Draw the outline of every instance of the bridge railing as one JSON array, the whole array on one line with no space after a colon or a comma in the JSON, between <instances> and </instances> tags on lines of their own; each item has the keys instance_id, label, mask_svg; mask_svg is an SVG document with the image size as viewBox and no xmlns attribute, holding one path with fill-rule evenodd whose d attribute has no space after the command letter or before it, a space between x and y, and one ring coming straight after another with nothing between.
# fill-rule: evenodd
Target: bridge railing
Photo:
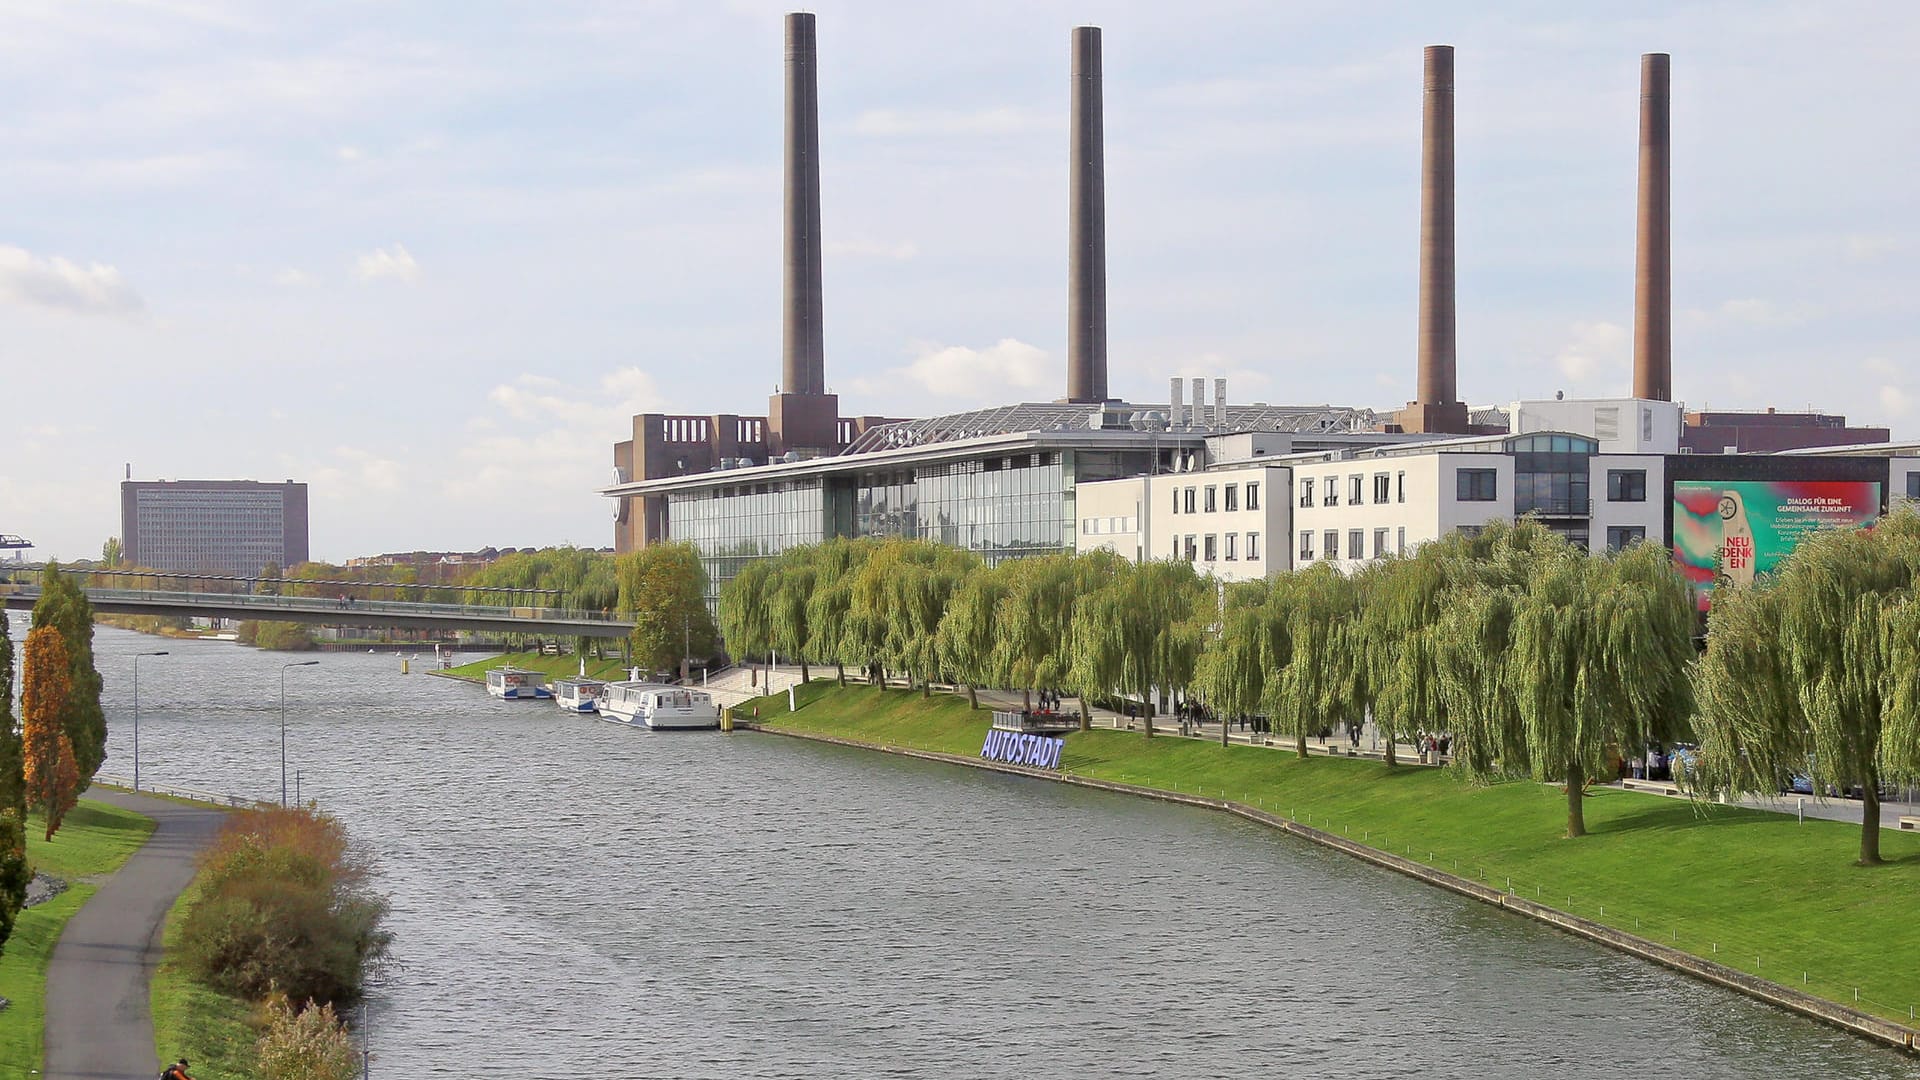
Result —
<instances>
[{"instance_id":1,"label":"bridge railing","mask_svg":"<svg viewBox=\"0 0 1920 1080\"><path fill-rule=\"evenodd\" d=\"M528 606L501 607L480 605L442 604L356 598L303 597L224 592L91 588L84 589L90 599L161 605L212 606L257 610L268 619L274 610L310 612L338 611L346 622L354 614L441 615L549 622L560 621L621 623L626 621L607 612ZM0 593L36 598L40 590L37 584L0 585Z\"/></svg>"}]
</instances>

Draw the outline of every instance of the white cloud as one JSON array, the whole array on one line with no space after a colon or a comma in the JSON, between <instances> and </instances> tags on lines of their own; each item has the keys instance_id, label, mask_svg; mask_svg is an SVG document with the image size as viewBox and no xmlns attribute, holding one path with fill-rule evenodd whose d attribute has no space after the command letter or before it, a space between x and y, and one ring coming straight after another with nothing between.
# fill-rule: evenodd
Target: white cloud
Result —
<instances>
[{"instance_id":1,"label":"white cloud","mask_svg":"<svg viewBox=\"0 0 1920 1080\"><path fill-rule=\"evenodd\" d=\"M464 465L447 485L448 494L462 499L504 490L555 488L574 493L591 490L606 484L611 466L611 444L626 437L635 413L670 411L652 375L629 366L602 376L594 386L577 386L544 375L524 374L506 384L496 385L486 396L496 411L470 419L459 456Z\"/></svg>"},{"instance_id":2,"label":"white cloud","mask_svg":"<svg viewBox=\"0 0 1920 1080\"><path fill-rule=\"evenodd\" d=\"M342 445L336 447L325 457L316 462L288 461L288 470L304 477L316 500L364 511L370 504L417 486L409 483L410 475L401 463L360 448Z\"/></svg>"},{"instance_id":3,"label":"white cloud","mask_svg":"<svg viewBox=\"0 0 1920 1080\"><path fill-rule=\"evenodd\" d=\"M1911 395L1901 388L1890 383L1879 387L1877 398L1883 408L1891 415L1905 417L1911 410L1912 402Z\"/></svg>"},{"instance_id":4,"label":"white cloud","mask_svg":"<svg viewBox=\"0 0 1920 1080\"><path fill-rule=\"evenodd\" d=\"M931 393L945 399L975 399L984 394L1006 397L1006 391L1039 387L1053 380L1055 366L1046 351L1012 338L1005 338L983 349L926 344L919 347L919 355L909 364L890 373L912 380Z\"/></svg>"},{"instance_id":5,"label":"white cloud","mask_svg":"<svg viewBox=\"0 0 1920 1080\"><path fill-rule=\"evenodd\" d=\"M1863 368L1870 373L1891 379L1904 377L1905 372L1892 362L1883 357L1868 357L1862 364Z\"/></svg>"},{"instance_id":6,"label":"white cloud","mask_svg":"<svg viewBox=\"0 0 1920 1080\"><path fill-rule=\"evenodd\" d=\"M913 111L886 109L868 110L860 114L854 122L853 129L856 134L880 138L903 137L1001 135L1047 130L1060 125L1059 119L1024 108L1010 106L976 110L927 110Z\"/></svg>"},{"instance_id":7,"label":"white cloud","mask_svg":"<svg viewBox=\"0 0 1920 1080\"><path fill-rule=\"evenodd\" d=\"M1630 361L1629 335L1627 329L1610 321L1576 322L1570 329L1570 339L1559 351L1554 359L1555 366L1562 374L1575 383L1586 383L1599 378L1612 378L1628 368Z\"/></svg>"},{"instance_id":8,"label":"white cloud","mask_svg":"<svg viewBox=\"0 0 1920 1080\"><path fill-rule=\"evenodd\" d=\"M302 287L314 284L315 280L312 276L297 268L288 267L277 272L274 278L275 284L287 287Z\"/></svg>"},{"instance_id":9,"label":"white cloud","mask_svg":"<svg viewBox=\"0 0 1920 1080\"><path fill-rule=\"evenodd\" d=\"M380 248L358 257L356 271L361 280L371 280L391 278L410 283L418 280L419 268L411 253L401 244L395 243L389 248Z\"/></svg>"},{"instance_id":10,"label":"white cloud","mask_svg":"<svg viewBox=\"0 0 1920 1080\"><path fill-rule=\"evenodd\" d=\"M362 161L366 157L365 153L361 148L349 145L343 145L336 148L335 154L339 161L350 163Z\"/></svg>"},{"instance_id":11,"label":"white cloud","mask_svg":"<svg viewBox=\"0 0 1920 1080\"><path fill-rule=\"evenodd\" d=\"M43 307L77 314L134 315L144 310L144 302L114 266L96 263L83 266L58 256L43 259L19 247L0 245L0 299L21 305Z\"/></svg>"}]
</instances>

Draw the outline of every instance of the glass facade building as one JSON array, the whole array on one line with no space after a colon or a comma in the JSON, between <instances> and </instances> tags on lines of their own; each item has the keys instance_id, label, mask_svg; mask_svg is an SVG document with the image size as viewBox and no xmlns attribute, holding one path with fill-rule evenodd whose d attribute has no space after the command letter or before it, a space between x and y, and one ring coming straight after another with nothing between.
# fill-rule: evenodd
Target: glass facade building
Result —
<instances>
[{"instance_id":1,"label":"glass facade building","mask_svg":"<svg viewBox=\"0 0 1920 1080\"><path fill-rule=\"evenodd\" d=\"M747 562L833 537L914 537L972 550L991 565L1010 558L1067 552L1074 550L1073 484L1078 480L1111 479L1147 471L1153 462L1149 450L1022 449L1018 454L1002 450L876 467L879 463L850 457L841 462L845 469L786 479L728 483L723 474L706 477L701 487L668 493L668 537L695 544L708 572L710 602Z\"/></svg>"}]
</instances>

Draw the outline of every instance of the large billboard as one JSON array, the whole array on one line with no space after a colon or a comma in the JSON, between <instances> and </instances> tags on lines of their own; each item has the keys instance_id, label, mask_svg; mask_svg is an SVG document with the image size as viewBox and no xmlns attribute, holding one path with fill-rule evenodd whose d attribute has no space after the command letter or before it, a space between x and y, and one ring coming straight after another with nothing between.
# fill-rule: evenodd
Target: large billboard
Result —
<instances>
[{"instance_id":1,"label":"large billboard","mask_svg":"<svg viewBox=\"0 0 1920 1080\"><path fill-rule=\"evenodd\" d=\"M1693 586L1700 607L1705 610L1711 590L1720 580L1743 585L1774 569L1809 531L1820 528L1858 526L1872 523L1879 515L1881 483L1850 481L1746 481L1676 480L1673 485L1673 547L1676 566Z\"/></svg>"}]
</instances>

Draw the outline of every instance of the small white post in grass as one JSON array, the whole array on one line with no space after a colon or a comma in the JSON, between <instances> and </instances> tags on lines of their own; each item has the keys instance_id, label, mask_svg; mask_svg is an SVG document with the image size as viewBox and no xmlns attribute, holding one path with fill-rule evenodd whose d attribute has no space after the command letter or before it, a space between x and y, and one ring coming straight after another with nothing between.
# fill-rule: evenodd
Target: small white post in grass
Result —
<instances>
[{"instance_id":1,"label":"small white post in grass","mask_svg":"<svg viewBox=\"0 0 1920 1080\"><path fill-rule=\"evenodd\" d=\"M794 688L791 684L788 688L789 706L790 713L798 710L796 705Z\"/></svg>"}]
</instances>

